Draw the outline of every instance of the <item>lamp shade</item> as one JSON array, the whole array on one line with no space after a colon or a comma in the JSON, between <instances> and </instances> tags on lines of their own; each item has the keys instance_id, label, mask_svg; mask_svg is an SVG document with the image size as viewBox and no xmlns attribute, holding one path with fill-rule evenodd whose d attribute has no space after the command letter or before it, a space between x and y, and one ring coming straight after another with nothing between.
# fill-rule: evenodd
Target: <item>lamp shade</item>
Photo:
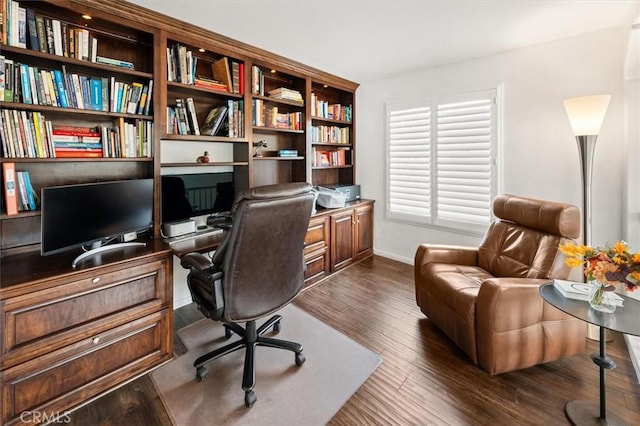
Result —
<instances>
[{"instance_id":1,"label":"lamp shade","mask_svg":"<svg viewBox=\"0 0 640 426\"><path fill-rule=\"evenodd\" d=\"M586 96L567 99L563 102L567 114L574 132L574 136L598 135L611 97L610 95L596 95L592 96Z\"/></svg>"}]
</instances>

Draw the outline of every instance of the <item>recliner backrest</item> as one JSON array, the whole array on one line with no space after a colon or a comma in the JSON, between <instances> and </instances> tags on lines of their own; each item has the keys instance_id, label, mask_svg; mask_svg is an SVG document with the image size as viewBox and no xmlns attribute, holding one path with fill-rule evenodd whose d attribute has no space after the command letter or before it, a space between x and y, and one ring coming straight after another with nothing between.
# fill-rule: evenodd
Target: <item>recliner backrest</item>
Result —
<instances>
[{"instance_id":1,"label":"recliner backrest","mask_svg":"<svg viewBox=\"0 0 640 426\"><path fill-rule=\"evenodd\" d=\"M478 261L479 266L498 277L545 278L566 278L570 272L564 261L564 257L558 250L558 245L578 237L580 232L580 212L574 205L504 194L496 197L493 203L493 212L497 219L489 228L479 248Z\"/></svg>"},{"instance_id":2,"label":"recliner backrest","mask_svg":"<svg viewBox=\"0 0 640 426\"><path fill-rule=\"evenodd\" d=\"M223 317L225 321L247 321L264 316L276 311L289 302L300 292L304 282L304 259L303 255L304 241L313 207L314 197L311 185L304 183L285 184L257 187L239 194L232 209L234 213L233 225L224 243L220 254L216 253L213 260L223 272L223 287L225 310Z\"/></svg>"}]
</instances>

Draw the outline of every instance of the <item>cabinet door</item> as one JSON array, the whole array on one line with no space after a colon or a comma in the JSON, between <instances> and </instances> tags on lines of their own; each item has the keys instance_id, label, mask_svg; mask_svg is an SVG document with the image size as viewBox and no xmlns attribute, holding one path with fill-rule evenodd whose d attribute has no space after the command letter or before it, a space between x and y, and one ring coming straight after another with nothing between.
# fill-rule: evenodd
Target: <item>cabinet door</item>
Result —
<instances>
[{"instance_id":1,"label":"cabinet door","mask_svg":"<svg viewBox=\"0 0 640 426\"><path fill-rule=\"evenodd\" d=\"M354 239L355 235L354 218L354 210L348 210L331 216L331 271L334 272L347 266L354 261Z\"/></svg>"},{"instance_id":2,"label":"cabinet door","mask_svg":"<svg viewBox=\"0 0 640 426\"><path fill-rule=\"evenodd\" d=\"M354 216L355 218L355 253L356 261L370 256L373 252L373 205L366 205L361 207L356 208Z\"/></svg>"}]
</instances>

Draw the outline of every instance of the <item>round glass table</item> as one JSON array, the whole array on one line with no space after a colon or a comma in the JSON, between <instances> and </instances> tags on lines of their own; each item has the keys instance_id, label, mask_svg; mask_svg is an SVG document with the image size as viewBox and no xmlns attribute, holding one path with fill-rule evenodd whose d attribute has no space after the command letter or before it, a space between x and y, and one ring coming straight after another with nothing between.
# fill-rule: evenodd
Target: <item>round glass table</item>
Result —
<instances>
[{"instance_id":1,"label":"round glass table","mask_svg":"<svg viewBox=\"0 0 640 426\"><path fill-rule=\"evenodd\" d=\"M589 401L569 401L565 406L565 412L572 425L622 425L627 424L615 414L606 412L606 371L615 368L615 362L606 356L606 344L605 329L633 335L640 335L640 301L621 295L624 300L622 307L618 307L614 313L603 313L592 309L587 301L577 300L565 297L554 287L553 282L540 287L539 291L542 298L551 305L572 316L599 327L600 331L599 348L599 353L591 354L591 359L600 369L600 401L599 406Z\"/></svg>"}]
</instances>

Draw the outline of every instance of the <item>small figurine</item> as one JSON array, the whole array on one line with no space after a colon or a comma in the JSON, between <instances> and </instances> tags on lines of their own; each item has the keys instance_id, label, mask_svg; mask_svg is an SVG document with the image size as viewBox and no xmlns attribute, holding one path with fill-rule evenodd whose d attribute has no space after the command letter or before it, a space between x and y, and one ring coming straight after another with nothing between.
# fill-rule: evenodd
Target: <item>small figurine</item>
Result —
<instances>
[{"instance_id":1,"label":"small figurine","mask_svg":"<svg viewBox=\"0 0 640 426\"><path fill-rule=\"evenodd\" d=\"M266 141L262 140L261 141L255 142L252 143L252 144L254 148L254 152L253 157L262 157L262 156L259 152L259 148L265 148L268 146L267 145Z\"/></svg>"},{"instance_id":2,"label":"small figurine","mask_svg":"<svg viewBox=\"0 0 640 426\"><path fill-rule=\"evenodd\" d=\"M204 151L204 154L201 156L197 157L196 162L199 163L209 163L209 156L208 151Z\"/></svg>"}]
</instances>

